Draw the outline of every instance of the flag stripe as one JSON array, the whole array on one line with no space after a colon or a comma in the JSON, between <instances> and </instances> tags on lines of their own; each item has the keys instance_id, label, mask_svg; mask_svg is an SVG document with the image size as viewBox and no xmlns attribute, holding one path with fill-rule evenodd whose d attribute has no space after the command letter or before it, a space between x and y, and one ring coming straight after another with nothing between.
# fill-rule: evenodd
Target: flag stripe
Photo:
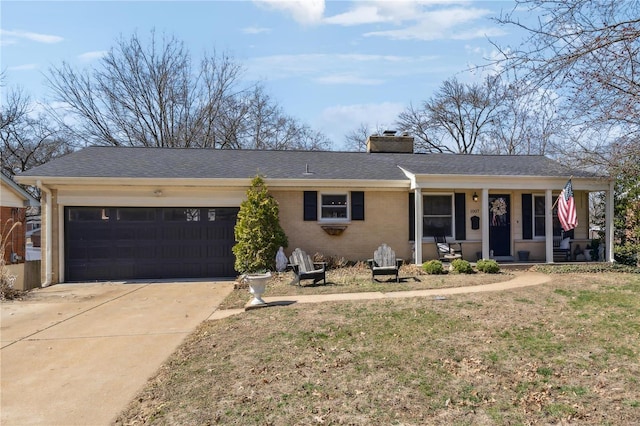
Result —
<instances>
[{"instance_id":1,"label":"flag stripe","mask_svg":"<svg viewBox=\"0 0 640 426\"><path fill-rule=\"evenodd\" d=\"M575 228L578 224L577 215L571 180L569 180L561 192L558 202L558 217L562 227L565 232Z\"/></svg>"}]
</instances>

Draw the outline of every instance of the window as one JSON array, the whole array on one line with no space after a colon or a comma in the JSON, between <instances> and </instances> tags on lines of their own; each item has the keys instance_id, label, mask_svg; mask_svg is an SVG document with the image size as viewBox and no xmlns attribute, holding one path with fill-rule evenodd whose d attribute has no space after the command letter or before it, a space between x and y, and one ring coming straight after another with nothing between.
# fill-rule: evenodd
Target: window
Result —
<instances>
[{"instance_id":1,"label":"window","mask_svg":"<svg viewBox=\"0 0 640 426\"><path fill-rule=\"evenodd\" d=\"M348 193L336 194L320 194L316 191L304 191L303 196L303 221L338 221L342 222L349 221L365 221L365 193L362 191L352 191Z\"/></svg>"},{"instance_id":2,"label":"window","mask_svg":"<svg viewBox=\"0 0 640 426\"><path fill-rule=\"evenodd\" d=\"M546 235L546 222L545 215L546 211L545 200L545 196L541 195L534 195L533 198L533 232L534 237L544 238ZM554 207L552 214L553 218L553 236L561 236L563 233L560 222L557 215L557 208L556 201L559 196L553 196L552 200ZM573 236L573 230L568 232L564 232L565 236Z\"/></svg>"},{"instance_id":3,"label":"window","mask_svg":"<svg viewBox=\"0 0 640 426\"><path fill-rule=\"evenodd\" d=\"M155 221L155 208L117 208L117 220L122 221Z\"/></svg>"},{"instance_id":4,"label":"window","mask_svg":"<svg viewBox=\"0 0 640 426\"><path fill-rule=\"evenodd\" d=\"M109 221L109 210L105 208L95 207L71 207L67 209L68 215L68 221Z\"/></svg>"},{"instance_id":5,"label":"window","mask_svg":"<svg viewBox=\"0 0 640 426\"><path fill-rule=\"evenodd\" d=\"M452 236L454 219L453 210L453 197L450 195L423 195L423 236L428 237L436 235Z\"/></svg>"},{"instance_id":6,"label":"window","mask_svg":"<svg viewBox=\"0 0 640 426\"><path fill-rule=\"evenodd\" d=\"M321 219L348 219L348 199L347 194L321 194Z\"/></svg>"},{"instance_id":7,"label":"window","mask_svg":"<svg viewBox=\"0 0 640 426\"><path fill-rule=\"evenodd\" d=\"M237 217L237 208L209 208L207 214L207 218L209 222L220 221L231 221L235 222Z\"/></svg>"},{"instance_id":8,"label":"window","mask_svg":"<svg viewBox=\"0 0 640 426\"><path fill-rule=\"evenodd\" d=\"M545 237L545 196L534 195L534 237Z\"/></svg>"},{"instance_id":9,"label":"window","mask_svg":"<svg viewBox=\"0 0 640 426\"><path fill-rule=\"evenodd\" d=\"M200 209L196 208L167 208L163 210L164 220L167 221L177 221L196 222L200 221Z\"/></svg>"}]
</instances>

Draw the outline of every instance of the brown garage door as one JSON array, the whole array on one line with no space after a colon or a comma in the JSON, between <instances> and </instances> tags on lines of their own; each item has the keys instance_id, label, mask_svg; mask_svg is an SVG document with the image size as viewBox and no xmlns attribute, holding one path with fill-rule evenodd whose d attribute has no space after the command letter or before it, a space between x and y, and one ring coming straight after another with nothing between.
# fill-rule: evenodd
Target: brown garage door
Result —
<instances>
[{"instance_id":1,"label":"brown garage door","mask_svg":"<svg viewBox=\"0 0 640 426\"><path fill-rule=\"evenodd\" d=\"M235 275L232 248L234 244L234 229L238 208L197 208L65 207L65 281L76 281L147 279L231 277Z\"/></svg>"}]
</instances>

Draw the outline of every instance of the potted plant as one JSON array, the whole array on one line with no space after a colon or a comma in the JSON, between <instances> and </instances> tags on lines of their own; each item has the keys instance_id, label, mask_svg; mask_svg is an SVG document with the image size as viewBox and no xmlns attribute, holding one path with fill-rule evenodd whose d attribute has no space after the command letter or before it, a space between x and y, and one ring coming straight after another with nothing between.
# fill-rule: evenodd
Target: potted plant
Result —
<instances>
[{"instance_id":1,"label":"potted plant","mask_svg":"<svg viewBox=\"0 0 640 426\"><path fill-rule=\"evenodd\" d=\"M279 222L279 206L277 200L270 195L264 180L259 176L255 176L252 181L245 200L241 203L234 231L236 243L232 249L236 258L234 266L237 272L241 273L241 280L247 283L254 297L250 305L259 305L265 303L260 296L264 293L266 284L271 276L270 271L274 269L276 253L281 246L285 248L288 244L287 238Z\"/></svg>"}]
</instances>

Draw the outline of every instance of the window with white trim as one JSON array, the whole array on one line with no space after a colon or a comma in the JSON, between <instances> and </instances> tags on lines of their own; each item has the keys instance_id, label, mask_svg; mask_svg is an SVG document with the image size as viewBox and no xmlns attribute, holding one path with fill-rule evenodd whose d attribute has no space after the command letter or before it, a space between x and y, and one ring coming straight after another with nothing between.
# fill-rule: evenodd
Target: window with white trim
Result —
<instances>
[{"instance_id":1,"label":"window with white trim","mask_svg":"<svg viewBox=\"0 0 640 426\"><path fill-rule=\"evenodd\" d=\"M544 238L546 234L546 221L545 217L546 209L545 205L546 203L546 199L544 195L533 195L533 235L537 238ZM552 212L553 230L553 236L560 236L564 233L566 235L574 235L571 230L569 234L563 232L561 226L557 213L557 206L556 201L558 197L554 195L552 198L554 208Z\"/></svg>"},{"instance_id":2,"label":"window with white trim","mask_svg":"<svg viewBox=\"0 0 640 426\"><path fill-rule=\"evenodd\" d=\"M431 237L435 235L453 236L454 212L453 196L449 194L439 194L437 195L423 195L423 237Z\"/></svg>"},{"instance_id":3,"label":"window with white trim","mask_svg":"<svg viewBox=\"0 0 640 426\"><path fill-rule=\"evenodd\" d=\"M321 194L320 217L321 220L348 220L349 216L348 210L348 195L346 194Z\"/></svg>"},{"instance_id":4,"label":"window with white trim","mask_svg":"<svg viewBox=\"0 0 640 426\"><path fill-rule=\"evenodd\" d=\"M534 222L533 226L534 232L534 237L545 237L545 195L534 195L533 210L534 208L533 217Z\"/></svg>"}]
</instances>

